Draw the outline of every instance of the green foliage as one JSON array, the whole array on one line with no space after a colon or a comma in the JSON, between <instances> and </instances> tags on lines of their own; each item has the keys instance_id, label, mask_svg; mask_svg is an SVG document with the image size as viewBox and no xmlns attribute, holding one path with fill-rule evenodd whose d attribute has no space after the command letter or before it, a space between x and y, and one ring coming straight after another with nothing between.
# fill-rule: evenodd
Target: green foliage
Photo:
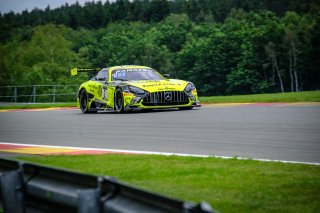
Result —
<instances>
[{"instance_id":1,"label":"green foliage","mask_svg":"<svg viewBox=\"0 0 320 213\"><path fill-rule=\"evenodd\" d=\"M87 2L84 7L76 4L55 9L25 11L21 14L8 13L0 17L0 85L65 84L79 84L87 79L85 73L73 79L69 74L71 67L105 67L126 64L139 64L153 67L163 73L169 73L172 77L192 81L196 85L200 95L220 95L274 92L291 91L320 90L320 73L319 69L320 47L320 8L317 2L302 3L297 0L284 3L265 1L240 1L178 0L174 1L160 0L119 0L111 3Z\"/></svg>"},{"instance_id":2,"label":"green foliage","mask_svg":"<svg viewBox=\"0 0 320 213\"><path fill-rule=\"evenodd\" d=\"M72 51L72 42L66 38L67 35L71 30L63 26L50 25L38 26L33 29L32 35L30 40L23 40L13 39L12 41L5 43L0 46L1 60L1 85L23 85L46 84L78 84L85 79L84 78L76 79L71 79L70 76L69 71L74 65L78 58L78 54Z\"/></svg>"}]
</instances>

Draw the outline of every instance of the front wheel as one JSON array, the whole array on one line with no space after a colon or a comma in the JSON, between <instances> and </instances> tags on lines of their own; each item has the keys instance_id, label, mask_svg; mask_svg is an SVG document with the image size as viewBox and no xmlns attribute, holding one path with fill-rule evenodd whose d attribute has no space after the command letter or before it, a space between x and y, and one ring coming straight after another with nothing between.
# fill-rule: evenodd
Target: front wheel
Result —
<instances>
[{"instance_id":1,"label":"front wheel","mask_svg":"<svg viewBox=\"0 0 320 213\"><path fill-rule=\"evenodd\" d=\"M88 94L85 89L83 89L80 94L79 100L80 102L80 108L82 112L86 114L87 113L94 113L97 111L95 110L91 110L90 112L89 103L89 99Z\"/></svg>"},{"instance_id":2,"label":"front wheel","mask_svg":"<svg viewBox=\"0 0 320 213\"><path fill-rule=\"evenodd\" d=\"M121 89L119 88L115 91L115 95L114 106L116 112L122 113L124 110L123 94Z\"/></svg>"}]
</instances>

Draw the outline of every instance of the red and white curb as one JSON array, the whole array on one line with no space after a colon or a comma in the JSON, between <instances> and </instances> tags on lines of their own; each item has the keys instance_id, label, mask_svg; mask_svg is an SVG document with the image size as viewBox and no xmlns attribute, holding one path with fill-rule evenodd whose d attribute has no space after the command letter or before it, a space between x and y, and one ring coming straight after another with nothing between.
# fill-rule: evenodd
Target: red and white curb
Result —
<instances>
[{"instance_id":1,"label":"red and white curb","mask_svg":"<svg viewBox=\"0 0 320 213\"><path fill-rule=\"evenodd\" d=\"M82 147L60 146L44 145L26 144L16 143L0 142L0 152L5 152L23 154L48 155L67 155L100 154L139 154L156 155L173 156L192 157L209 158L209 157L225 159L253 160L267 162L277 162L286 163L301 164L316 165L320 165L320 163L312 162L291 161L279 160L264 159L256 158L251 158L228 156L202 155L198 154L194 154L174 153L166 152L144 151L133 150L111 149L90 148Z\"/></svg>"}]
</instances>

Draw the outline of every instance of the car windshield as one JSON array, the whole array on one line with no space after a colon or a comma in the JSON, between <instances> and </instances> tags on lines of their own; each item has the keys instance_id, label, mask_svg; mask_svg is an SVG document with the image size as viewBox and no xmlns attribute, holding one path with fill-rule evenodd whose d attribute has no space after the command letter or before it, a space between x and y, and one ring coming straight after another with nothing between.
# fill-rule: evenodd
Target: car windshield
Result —
<instances>
[{"instance_id":1,"label":"car windshield","mask_svg":"<svg viewBox=\"0 0 320 213\"><path fill-rule=\"evenodd\" d=\"M134 68L132 69L121 69L113 70L112 73L112 81L116 81L118 80L122 81L139 80L163 80L164 78L156 71L150 68Z\"/></svg>"}]
</instances>

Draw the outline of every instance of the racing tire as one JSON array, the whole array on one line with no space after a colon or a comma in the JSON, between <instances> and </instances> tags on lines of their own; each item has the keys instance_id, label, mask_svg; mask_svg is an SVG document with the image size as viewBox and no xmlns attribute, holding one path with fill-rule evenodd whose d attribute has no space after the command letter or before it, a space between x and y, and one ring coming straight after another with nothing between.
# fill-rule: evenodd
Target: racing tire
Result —
<instances>
[{"instance_id":1,"label":"racing tire","mask_svg":"<svg viewBox=\"0 0 320 213\"><path fill-rule=\"evenodd\" d=\"M119 88L117 89L116 89L114 97L115 97L114 100L114 108L116 112L120 113L124 112L124 108L123 93L121 89Z\"/></svg>"},{"instance_id":2,"label":"racing tire","mask_svg":"<svg viewBox=\"0 0 320 213\"><path fill-rule=\"evenodd\" d=\"M194 108L192 107L180 107L177 109L182 110L192 110Z\"/></svg>"},{"instance_id":3,"label":"racing tire","mask_svg":"<svg viewBox=\"0 0 320 213\"><path fill-rule=\"evenodd\" d=\"M83 89L80 94L79 100L80 104L80 108L82 112L86 114L87 113L96 113L97 111L93 109L90 109L89 104L89 98L88 94L85 89Z\"/></svg>"}]
</instances>

